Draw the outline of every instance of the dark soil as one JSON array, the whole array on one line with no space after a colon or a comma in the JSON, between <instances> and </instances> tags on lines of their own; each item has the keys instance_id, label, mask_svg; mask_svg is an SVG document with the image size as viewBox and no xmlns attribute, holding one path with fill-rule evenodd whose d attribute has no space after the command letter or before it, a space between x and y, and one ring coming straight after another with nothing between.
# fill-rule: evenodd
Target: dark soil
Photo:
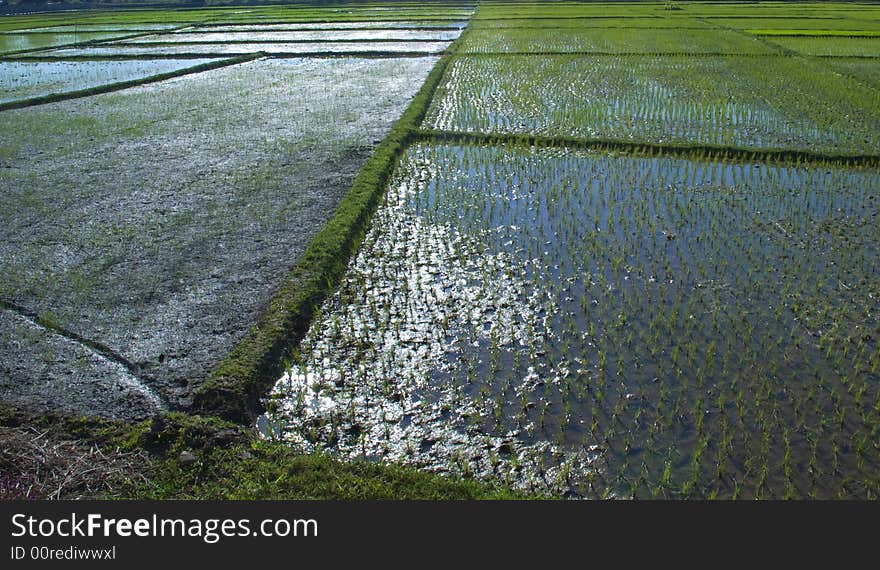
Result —
<instances>
[{"instance_id":1,"label":"dark soil","mask_svg":"<svg viewBox=\"0 0 880 570\"><path fill-rule=\"evenodd\" d=\"M148 417L160 409L187 409L193 392L260 317L289 268L332 213L373 148L407 104L436 60L260 61L115 93L1 113L0 143L0 294L7 307L0 312L0 397L32 411L54 411L129 419Z\"/></svg>"}]
</instances>

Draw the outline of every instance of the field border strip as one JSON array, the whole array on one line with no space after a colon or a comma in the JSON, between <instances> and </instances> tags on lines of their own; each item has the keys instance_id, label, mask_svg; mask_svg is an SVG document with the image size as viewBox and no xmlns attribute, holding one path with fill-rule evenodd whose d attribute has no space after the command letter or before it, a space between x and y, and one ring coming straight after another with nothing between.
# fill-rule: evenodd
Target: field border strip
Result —
<instances>
[{"instance_id":1,"label":"field border strip","mask_svg":"<svg viewBox=\"0 0 880 570\"><path fill-rule=\"evenodd\" d=\"M250 54L231 57L220 57L214 56L215 61L208 62L194 66L188 67L173 71L131 80L101 85L84 89L59 93L19 100L0 103L0 112L15 109L23 108L117 91L151 83L159 82L174 78L243 63L260 58L263 54ZM27 59L18 61L32 61ZM67 60L67 57L60 60Z\"/></svg>"},{"instance_id":2,"label":"field border strip","mask_svg":"<svg viewBox=\"0 0 880 570\"><path fill-rule=\"evenodd\" d=\"M792 149L765 149L716 145L638 142L601 138L588 139L569 137L553 137L524 134L488 134L420 129L415 133L419 142L479 145L530 146L552 148L566 148L578 150L613 151L634 155L653 157L660 156L707 159L719 159L740 162L758 162L806 164L813 163L842 165L855 167L880 168L880 155L823 153Z\"/></svg>"},{"instance_id":3,"label":"field border strip","mask_svg":"<svg viewBox=\"0 0 880 570\"><path fill-rule=\"evenodd\" d=\"M220 40L195 41L141 42L115 41L111 43L99 45L109 47L151 47L205 45L241 45L264 44L332 44L339 43L343 44L356 43L425 43L448 42L455 41L451 39L425 39L421 38L409 39L375 39L370 38L366 39L319 39L309 40L305 39L285 40L232 40L228 41Z\"/></svg>"},{"instance_id":4,"label":"field border strip","mask_svg":"<svg viewBox=\"0 0 880 570\"><path fill-rule=\"evenodd\" d=\"M207 379L196 391L190 413L216 416L239 423L252 423L262 411L261 401L286 369L284 360L306 334L317 310L335 288L347 268L349 259L355 254L385 191L393 169L405 149L416 137L416 129L424 117L453 55L445 54L435 65L410 104L358 173L348 192L330 219L311 241L289 272L257 325L252 327L241 342L224 358Z\"/></svg>"}]
</instances>

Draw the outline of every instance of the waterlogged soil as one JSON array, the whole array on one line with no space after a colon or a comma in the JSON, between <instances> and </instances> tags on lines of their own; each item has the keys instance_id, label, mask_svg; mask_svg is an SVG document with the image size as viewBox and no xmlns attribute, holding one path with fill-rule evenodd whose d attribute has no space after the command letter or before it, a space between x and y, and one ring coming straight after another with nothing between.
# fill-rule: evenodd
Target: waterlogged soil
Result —
<instances>
[{"instance_id":1,"label":"waterlogged soil","mask_svg":"<svg viewBox=\"0 0 880 570\"><path fill-rule=\"evenodd\" d=\"M181 56L189 54L196 54L200 56L228 56L254 54L260 52L273 55L283 55L335 53L342 53L356 55L363 52L396 53L404 52L430 55L442 53L451 43L447 41L435 42L361 42L273 43L217 44L205 43L201 44L105 45L81 48L66 48L33 55L72 56L76 57L85 56L97 57L102 56Z\"/></svg>"},{"instance_id":2,"label":"waterlogged soil","mask_svg":"<svg viewBox=\"0 0 880 570\"><path fill-rule=\"evenodd\" d=\"M76 32L59 32L57 33L23 33L19 34L13 33L0 34L0 54L20 51L37 49L97 40L105 40L125 36L128 32L111 32L107 33L91 32L84 33Z\"/></svg>"},{"instance_id":3,"label":"waterlogged soil","mask_svg":"<svg viewBox=\"0 0 880 570\"><path fill-rule=\"evenodd\" d=\"M581 497L876 497L880 491L880 452L874 443L880 430L880 307L878 229L880 174L875 170L644 158L552 149L421 145L407 151L361 249L336 295L328 300L268 402L269 413L258 422L264 433L306 450L325 449L346 457L409 462L430 470L500 478L517 487Z\"/></svg>"},{"instance_id":4,"label":"waterlogged soil","mask_svg":"<svg viewBox=\"0 0 880 570\"><path fill-rule=\"evenodd\" d=\"M369 21L349 22L322 22L300 23L276 23L257 25L240 24L236 25L204 25L188 29L184 31L213 32L261 32L270 30L275 31L333 30L372 29L376 30L389 29L415 29L452 28L463 29L467 24L467 20L457 21L382 21L373 20Z\"/></svg>"},{"instance_id":5,"label":"waterlogged soil","mask_svg":"<svg viewBox=\"0 0 880 570\"><path fill-rule=\"evenodd\" d=\"M215 32L205 33L198 29L184 33L148 35L129 40L130 43L225 42L250 43L275 42L334 41L450 41L456 39L461 32L457 30L350 30L288 31L273 31Z\"/></svg>"},{"instance_id":6,"label":"waterlogged soil","mask_svg":"<svg viewBox=\"0 0 880 570\"><path fill-rule=\"evenodd\" d=\"M160 31L173 29L179 27L180 24L131 23L133 24L113 23L98 24L96 23L89 23L85 24L69 24L19 30L16 32L23 33L72 33L95 32L123 32L127 34L135 33L145 31Z\"/></svg>"},{"instance_id":7,"label":"waterlogged soil","mask_svg":"<svg viewBox=\"0 0 880 570\"><path fill-rule=\"evenodd\" d=\"M0 103L84 89L114 83L133 80L174 71L207 63L209 59L187 59L183 60L163 59L161 60L101 61L59 61L45 62L23 61L0 61Z\"/></svg>"},{"instance_id":8,"label":"waterlogged soil","mask_svg":"<svg viewBox=\"0 0 880 570\"><path fill-rule=\"evenodd\" d=\"M109 94L4 112L0 137L0 294L7 305L0 315L3 332L0 353L5 372L0 397L30 409L89 413L109 417L140 418L159 408L187 408L195 389L258 319L272 295L309 240L326 222L365 160L409 102L437 59L260 60Z\"/></svg>"}]
</instances>

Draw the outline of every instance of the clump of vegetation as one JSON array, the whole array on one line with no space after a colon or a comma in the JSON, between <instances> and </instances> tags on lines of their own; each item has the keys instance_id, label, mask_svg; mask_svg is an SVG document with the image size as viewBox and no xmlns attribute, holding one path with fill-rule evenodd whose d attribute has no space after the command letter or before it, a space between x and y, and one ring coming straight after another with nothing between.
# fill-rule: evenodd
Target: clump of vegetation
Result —
<instances>
[{"instance_id":1,"label":"clump of vegetation","mask_svg":"<svg viewBox=\"0 0 880 570\"><path fill-rule=\"evenodd\" d=\"M52 416L33 416L11 411L7 406L0 419L0 499L374 499L482 499L527 498L496 485L471 480L446 478L398 465L381 465L365 462L345 463L323 454L302 455L281 444L267 442L241 426L214 419L177 414L164 415L136 424L93 419Z\"/></svg>"}]
</instances>

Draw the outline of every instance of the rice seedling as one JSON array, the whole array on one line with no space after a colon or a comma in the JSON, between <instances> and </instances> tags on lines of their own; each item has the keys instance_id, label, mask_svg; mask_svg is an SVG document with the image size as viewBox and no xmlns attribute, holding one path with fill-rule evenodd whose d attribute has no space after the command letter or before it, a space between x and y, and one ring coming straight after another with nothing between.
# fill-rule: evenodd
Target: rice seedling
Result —
<instances>
[{"instance_id":1,"label":"rice seedling","mask_svg":"<svg viewBox=\"0 0 880 570\"><path fill-rule=\"evenodd\" d=\"M425 117L426 128L466 133L529 134L606 140L697 145L732 145L737 147L823 150L827 152L873 153L877 144L874 134L880 129L876 91L811 62L794 58L697 58L653 57L633 58L523 55L500 58L468 57L457 59L447 71L447 84ZM568 77L564 83L555 78Z\"/></svg>"},{"instance_id":2,"label":"rice seedling","mask_svg":"<svg viewBox=\"0 0 880 570\"><path fill-rule=\"evenodd\" d=\"M695 29L682 30L667 28L578 28L577 29L563 28L550 29L546 28L506 28L490 30L474 29L466 38L461 48L463 53L476 54L542 53L617 54L765 54L778 53L774 48L747 35L725 30Z\"/></svg>"},{"instance_id":3,"label":"rice seedling","mask_svg":"<svg viewBox=\"0 0 880 570\"><path fill-rule=\"evenodd\" d=\"M802 37L782 36L778 35L768 39L774 44L800 54L815 56L863 56L876 57L880 56L880 37L838 37L834 36L818 37L812 36Z\"/></svg>"},{"instance_id":4,"label":"rice seedling","mask_svg":"<svg viewBox=\"0 0 880 570\"><path fill-rule=\"evenodd\" d=\"M872 217L880 181L873 170L620 156L550 148L424 144L408 150L390 185L388 197L351 271L369 296L379 292L401 329L366 338L376 346L420 346L418 360L376 350L376 371L392 369L402 397L395 405L444 399L444 394L458 393L457 405L419 428L438 437L430 451L412 456L404 448L389 451L396 459L447 469L450 450L461 447L472 409L492 401L480 425L491 438L516 437L523 462L555 470L591 441L607 450L602 471L609 477L598 495L639 494L639 477L630 467L645 464L652 495L794 497L805 487L822 497L837 494L840 474L814 482L810 471L795 468L832 451L827 440L794 438L808 423L807 401L819 402L819 414L836 409L828 428L849 438L874 423L877 383L854 383L849 369L869 370L873 352L833 341L846 328L869 326L854 289L837 288L829 278L815 288L816 275L843 268L859 282L870 283L877 249L868 245L877 229L864 222ZM332 375L356 364L348 348L355 340L329 338L326 324L317 324L305 345L327 347L336 355L323 365L318 357L296 374ZM791 343L792 325L823 306L832 322L820 351L813 342ZM582 481L573 469L563 478L513 477L522 487L569 485L560 491L578 494ZM380 405L384 390L370 387L386 375L381 372L361 386L355 401ZM325 309L368 321L370 312L334 298ZM290 411L278 414L290 441L297 441L297 414ZM534 455L543 441L560 446L563 459ZM403 334L415 314L427 323L414 338ZM816 229L833 227L848 239L828 242ZM867 473L878 458L863 444L861 466ZM812 369L828 391L817 383L796 381ZM492 463L487 451L469 448L486 466ZM365 292L344 288L340 295L357 299ZM335 450L354 454L343 438ZM458 317L439 309L452 303ZM503 369L511 388L498 384ZM836 472L846 473L840 453ZM376 447L385 435L373 432ZM647 409L633 401L654 402Z\"/></svg>"}]
</instances>

